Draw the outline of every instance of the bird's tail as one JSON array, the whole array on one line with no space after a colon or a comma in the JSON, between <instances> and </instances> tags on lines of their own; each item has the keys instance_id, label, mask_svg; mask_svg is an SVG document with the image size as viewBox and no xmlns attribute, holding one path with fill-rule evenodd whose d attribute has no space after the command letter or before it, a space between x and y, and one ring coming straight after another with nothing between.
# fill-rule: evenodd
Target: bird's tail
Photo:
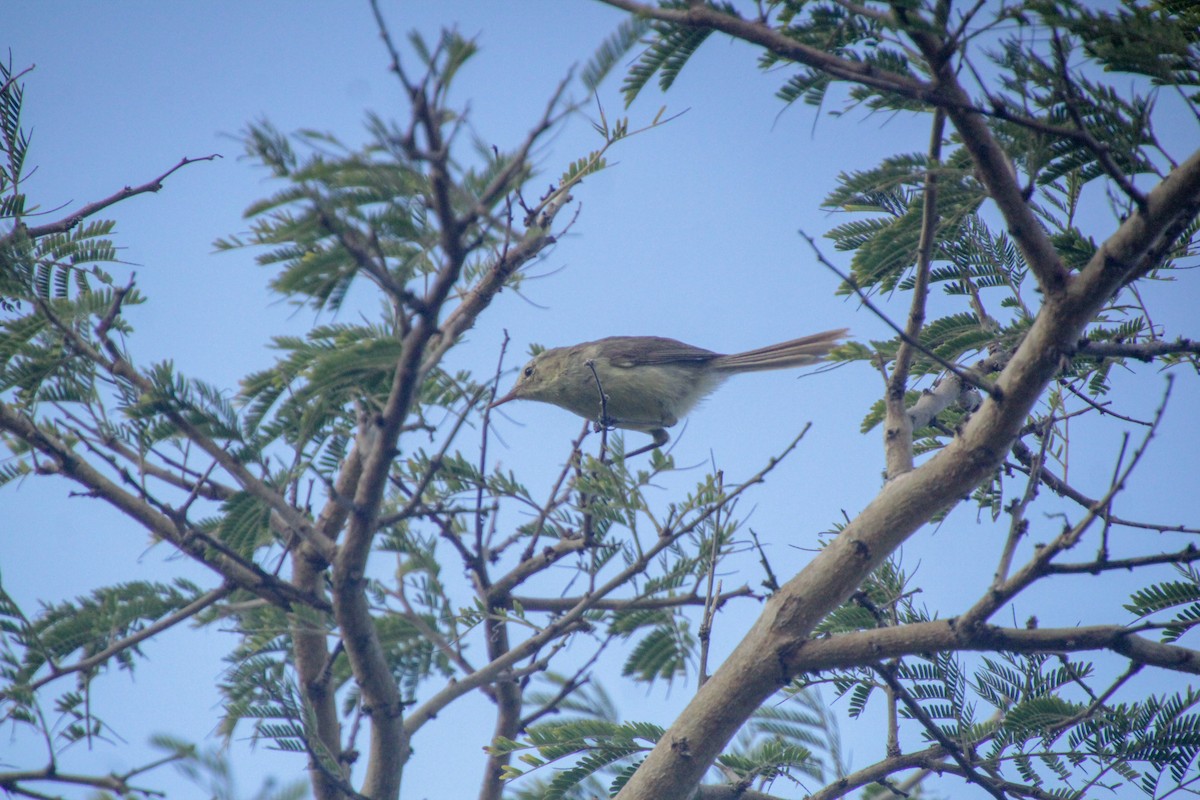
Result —
<instances>
[{"instance_id":1,"label":"bird's tail","mask_svg":"<svg viewBox=\"0 0 1200 800\"><path fill-rule=\"evenodd\" d=\"M818 362L849 333L848 329L836 329L740 353L719 356L710 361L710 366L717 371L730 373L778 369L810 365Z\"/></svg>"}]
</instances>

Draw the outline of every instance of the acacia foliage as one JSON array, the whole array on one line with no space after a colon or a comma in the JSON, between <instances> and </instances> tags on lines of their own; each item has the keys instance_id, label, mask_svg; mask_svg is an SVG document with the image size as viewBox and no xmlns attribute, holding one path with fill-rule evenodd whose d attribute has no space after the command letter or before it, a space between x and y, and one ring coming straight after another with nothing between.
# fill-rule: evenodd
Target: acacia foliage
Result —
<instances>
[{"instance_id":1,"label":"acacia foliage","mask_svg":"<svg viewBox=\"0 0 1200 800\"><path fill-rule=\"evenodd\" d=\"M1054 385L1039 384L1015 434L982 450L971 497L1007 543L995 582L962 608L928 609L916 600L914 580L885 549L853 584L805 597L816 618L808 628L780 612L801 577L765 575L768 623L784 633L755 655L775 672L753 704L726 703L732 735L680 736L659 720L623 719L591 671L605 650L623 648L623 679L654 683L705 670L706 627L716 609L764 587L712 588L722 560L755 540L740 524L739 497L771 470L729 481L713 473L664 506L646 491L674 465L666 454L626 464L619 438L566 449L557 481L533 488L483 455L495 378L445 369L444 356L503 287L520 290L523 273L570 225L560 217L580 179L604 167L607 149L629 134L628 122L600 120L598 149L571 159L548 192L533 189L530 153L572 107L556 95L527 138L505 151L481 146L447 93L475 47L452 32L431 43L412 37L406 59L386 40L412 113L398 123L373 116L361 149L310 131L288 136L263 123L246 130L246 153L271 171L280 189L248 210L250 233L220 241L221 249L254 248L275 292L321 313L340 309L351 287L368 286L384 310L371 321L315 323L305 335L275 337L276 361L230 393L192 378L173 363L139 364L124 309L146 298L101 267L116 262L111 224L89 214L31 226L21 183L28 142L20 125L21 82L5 73L3 119L7 164L2 180L0 423L9 452L0 480L62 476L212 573L212 583L125 583L31 612L1 593L4 716L21 734L46 737L48 765L0 775L9 792L61 791L56 756L104 730L103 711L89 702L92 681L107 668L139 669L141 641L185 620L235 630L220 726L227 735L243 729L306 762L314 796L395 798L424 726L448 705L479 692L496 712L467 744L480 758L480 797L587 797L607 792L661 798L637 782L662 751L678 797L704 775L701 796L835 796L879 784L912 794L935 772L1000 796L1064 796L1131 784L1156 797L1194 783L1200 736L1194 688L1117 700L1144 667L1196 673L1193 626L1200 617L1193 528L1116 517L1109 506L1130 466L1099 496L1069 485L1063 470L1072 419L1111 402L1111 370L1133 360L1152 360L1193 381L1198 348L1159 327L1137 294L1138 281L1165 279L1194 258L1196 178L1155 132L1161 105L1195 115L1199 54L1186 9L1130 6L1114 14L1067 2L1002 5L767 3L755 8L670 2L637 8L583 73L594 86L636 46L641 48L623 86L631 103L653 78L667 89L715 31L755 43L764 68L784 72L782 102L929 116L932 146L924 153L885 153L876 167L844 174L825 202L849 216L826 235L850 261L842 292L912 301L895 339L850 344L838 356L883 370L888 397L864 405L864 431L882 425L892 485L970 440L971 425L1002 403L1008 365L1029 337L1054 358ZM1173 580L1146 578L1127 602L1129 616L1070 631L1005 628L990 619L1008 601L1067 572L1145 571L1162 563L1179 566ZM849 773L816 683L846 698L852 724L872 702L887 704L886 758ZM1144 217L1157 233L1082 312L1060 298L1092 278L1107 240ZM1039 485L1078 504L1072 522L1036 550L1027 541ZM1050 304L1085 316L1071 340L1036 338ZM121 795L145 793L136 769L79 781ZM1150 190L1172 175L1186 186L1172 215L1158 212ZM1112 204L1106 222L1087 229L1079 205L1099 188ZM1163 535L1123 539L1120 558L1097 544L1146 527ZM852 520L826 550L867 540ZM163 740L172 757L205 764L187 745ZM1064 560L1083 541L1098 549L1081 563ZM920 524L944 518L945 502L924 511ZM720 672L696 703L722 695ZM1121 667L1096 669L1094 653Z\"/></svg>"},{"instance_id":2,"label":"acacia foliage","mask_svg":"<svg viewBox=\"0 0 1200 800\"><path fill-rule=\"evenodd\" d=\"M853 343L836 354L880 369L888 391L866 411L862 430L882 428L889 488L830 545L845 548L783 587L730 661L664 735L664 742L689 741L687 754L662 743L620 797L683 797L715 749L695 746L700 737L723 740L770 690L770 669L756 670L755 653L776 652L794 689L832 681L856 717L882 694L889 719L888 758L814 794L831 798L882 779L904 793L927 778L912 768L953 774L994 796L1087 796L1098 787L1137 786L1149 796L1165 796L1197 780L1196 690L1179 680L1165 697L1127 686L1146 664L1195 674L1194 649L1165 650L1149 661L1128 646L1141 635L1162 643L1185 643L1197 617L1194 525L1118 518L1111 505L1161 418L1125 419L1151 431L1114 466L1112 484L1090 494L1067 482L1072 419L1117 414L1134 398L1113 393L1112 374L1136 362L1152 362L1173 376L1195 380L1198 348L1185 331L1165 329L1138 289L1151 281L1187 280L1196 255L1197 197L1194 184L1165 203L1166 187L1196 180L1195 127L1200 76L1194 9L1188 4L1123 4L1105 9L1071 1L992 4L793 2L751 4L607 1L632 16L600 49L590 70L597 75L631 58L621 86L630 105L654 82L668 92L708 41L728 36L754 46L762 69L779 78L778 98L836 116L878 113L924 116L931 140L924 152L884 152L874 167L845 171L824 204L845 218L825 235L850 264L843 273L805 231L815 257L843 276L841 291L874 310L897 310L891 340ZM919 588L897 563L886 562L861 584L859 569L930 521L941 521L963 488L1005 541L992 585L961 607L928 609L912 601ZM1070 631L1026 636L988 621L1007 601L1068 574L1104 575L1129 569L1143 582L1125 606L1130 616L1106 621L1111 640L1081 647ZM1058 493L1076 506L1062 532L1037 531L1038 491ZM1157 191L1162 228L1129 249L1136 225L1153 217ZM809 633L839 638L840 666L825 658ZM1118 652L1117 660L1063 654L1079 649ZM1086 540L1095 554L1075 563L1062 562ZM860 664L847 670L851 642L862 645ZM820 606L818 611L792 612L788 603ZM1162 564L1175 564L1177 575L1162 581ZM1144 530L1181 534L1149 539ZM1050 539L1031 549L1032 535Z\"/></svg>"},{"instance_id":3,"label":"acacia foliage","mask_svg":"<svg viewBox=\"0 0 1200 800\"><path fill-rule=\"evenodd\" d=\"M217 730L298 754L316 797L395 796L422 729L449 705L479 693L496 705L497 720L462 738L471 754L496 744L478 765L482 796L503 793L511 754L502 746L564 711L621 729L603 688L590 684L592 666L606 649L628 646L623 670L635 681L671 681L693 666L699 645L686 610L754 595L749 585L706 595L706 579L733 547L736 499L770 469L730 487L717 475L700 476L691 491L652 509L646 491L673 463L664 454L626 466L619 436L595 452L564 442L562 472L551 486L529 487L486 456L489 400L500 377L447 370L442 359L502 289L521 291L524 274L571 225L560 214L583 179L605 168L608 149L634 133L627 120L599 118L596 149L570 158L547 191L530 155L575 109L562 85L524 139L505 151L477 139L464 110L447 104L454 77L476 56L474 43L450 31L432 43L413 35L402 53L387 41L412 114L400 122L369 116L366 145L353 148L311 129L285 135L266 122L252 124L242 137L246 154L271 174L277 190L247 210L248 231L218 240L218 251L252 249L275 293L317 314L307 333L273 337L274 364L245 377L235 392L191 377L182 363L141 363L127 310L147 301L119 263L112 222L94 218L106 208L140 192L157 191L174 170L48 223L23 193L28 139L21 128L21 76L5 74L6 146L0 347L0 425L8 453L0 477L13 490L24 480L58 478L126 515L135 536L147 536L207 569L210 581L127 582L31 609L1 590L3 715L18 736L44 739L47 763L0 773L0 785L13 793L66 792L72 783L126 795L151 794L150 767L176 760L200 777L225 769L209 755L167 736L157 741L166 756L113 775L62 774L71 745L96 742L110 730L92 689L107 671L143 669L142 643L187 622L233 632ZM378 318L332 322L353 288L377 301ZM790 749L767 756L796 763L808 753ZM794 725L829 725L807 717Z\"/></svg>"}]
</instances>

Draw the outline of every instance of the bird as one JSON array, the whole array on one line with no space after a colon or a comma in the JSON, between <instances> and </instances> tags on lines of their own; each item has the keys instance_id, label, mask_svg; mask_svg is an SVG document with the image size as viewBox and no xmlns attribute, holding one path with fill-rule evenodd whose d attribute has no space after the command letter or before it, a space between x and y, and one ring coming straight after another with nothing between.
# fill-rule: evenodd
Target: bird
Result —
<instances>
[{"instance_id":1,"label":"bird","mask_svg":"<svg viewBox=\"0 0 1200 800\"><path fill-rule=\"evenodd\" d=\"M671 439L667 430L690 412L696 404L734 374L806 366L819 362L849 334L846 328L822 332L740 353L722 354L668 338L653 336L614 336L570 346L542 350L522 368L511 391L489 404L490 409L515 400L532 400L556 405L603 426L650 433L653 442L625 455L631 457L666 444Z\"/></svg>"}]
</instances>

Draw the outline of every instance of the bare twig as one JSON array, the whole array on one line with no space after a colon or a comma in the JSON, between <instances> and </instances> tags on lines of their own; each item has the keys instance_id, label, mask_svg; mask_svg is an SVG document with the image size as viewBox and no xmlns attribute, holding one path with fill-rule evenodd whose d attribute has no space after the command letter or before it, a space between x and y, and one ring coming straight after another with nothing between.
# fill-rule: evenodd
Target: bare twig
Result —
<instances>
[{"instance_id":1,"label":"bare twig","mask_svg":"<svg viewBox=\"0 0 1200 800\"><path fill-rule=\"evenodd\" d=\"M166 616L128 636L114 642L100 651L67 666L53 666L50 674L30 683L26 689L34 691L59 678L75 673L88 671L102 664L114 656L178 624L189 620L202 611L230 594L234 587L230 584L225 584L198 597L186 606L171 614Z\"/></svg>"},{"instance_id":2,"label":"bare twig","mask_svg":"<svg viewBox=\"0 0 1200 800\"><path fill-rule=\"evenodd\" d=\"M213 153L207 156L192 158L184 157L177 164L150 181L134 187L127 186L104 199L87 204L71 215L55 222L43 225L24 228L24 234L30 238L35 239L51 234L68 232L85 219L96 214L106 208L136 195L151 192L157 192L163 188L163 181L179 169L194 163L222 158L220 154ZM4 238L10 239L19 232L15 229Z\"/></svg>"},{"instance_id":3,"label":"bare twig","mask_svg":"<svg viewBox=\"0 0 1200 800\"><path fill-rule=\"evenodd\" d=\"M586 627L583 615L594 607L595 603L607 597L652 563L655 557L683 537L690 534L716 514L720 505L708 508L684 524L660 534L646 550L606 581L598 585L573 607L560 615L539 631L513 647L505 654L469 675L459 677L409 713L404 722L405 730L410 736L434 717L443 708L457 698L495 680L500 675L512 669L514 665L538 652L541 648L554 641ZM767 464L723 498L723 504L728 504L752 487L764 481L767 475L798 446L810 426L806 427L777 455L768 460Z\"/></svg>"},{"instance_id":4,"label":"bare twig","mask_svg":"<svg viewBox=\"0 0 1200 800\"><path fill-rule=\"evenodd\" d=\"M1093 105L1084 98L1078 96L1077 88L1071 76L1065 46L1058 30L1052 30L1052 47L1059 73L1057 77L1064 92L1063 104L1075 125L1078 132L1075 138L1096 156L1097 161L1105 172L1136 205L1143 212L1146 206L1146 197L1132 182L1117 165L1107 144L1096 139L1086 127L1080 109L1081 105L1088 106Z\"/></svg>"},{"instance_id":5,"label":"bare twig","mask_svg":"<svg viewBox=\"0 0 1200 800\"><path fill-rule=\"evenodd\" d=\"M605 463L607 450L607 434L611 426L618 422L609 418L608 409L608 396L604 388L593 360L589 359L585 363L591 372L596 386L599 400L599 415L595 423L594 430L601 434L601 438L598 459L601 463ZM627 455L636 455L636 451Z\"/></svg>"},{"instance_id":6,"label":"bare twig","mask_svg":"<svg viewBox=\"0 0 1200 800\"><path fill-rule=\"evenodd\" d=\"M753 598L757 596L747 585L728 591L715 591L711 597L692 593L676 596L643 596L626 599L618 598L608 598L592 601L592 607L598 610L617 611L670 609L688 606L705 606L711 603L716 611L730 600L741 597ZM512 599L527 611L537 611L553 613L561 613L572 608L585 599L577 596L559 597L535 597L514 595Z\"/></svg>"},{"instance_id":7,"label":"bare twig","mask_svg":"<svg viewBox=\"0 0 1200 800\"><path fill-rule=\"evenodd\" d=\"M1113 411L1108 407L1110 403L1099 403L1078 390L1072 383L1067 382L1063 382L1063 386L1073 395L1101 414L1113 417L1129 423L1149 427L1152 423L1146 420L1139 420Z\"/></svg>"},{"instance_id":8,"label":"bare twig","mask_svg":"<svg viewBox=\"0 0 1200 800\"><path fill-rule=\"evenodd\" d=\"M705 601L702 618L697 634L701 647L699 661L698 688L708 680L707 662L713 621L717 607L716 601L721 591L721 585L715 582L716 566L720 552L721 537L720 512L714 516L712 531L712 540L706 577ZM724 494L723 473L718 470L715 474L718 494Z\"/></svg>"},{"instance_id":9,"label":"bare twig","mask_svg":"<svg viewBox=\"0 0 1200 800\"><path fill-rule=\"evenodd\" d=\"M759 555L759 562L763 567L766 577L762 584L770 593L779 590L779 584L756 532L751 528L749 531L755 548Z\"/></svg>"},{"instance_id":10,"label":"bare twig","mask_svg":"<svg viewBox=\"0 0 1200 800\"><path fill-rule=\"evenodd\" d=\"M1011 517L1009 531L993 581L993 588L1002 585L1007 579L1017 544L1027 533L1029 523L1025 516L1026 509L1036 496L1047 449L1051 437L1048 431L1043 429L1041 437L1041 446L1030 467L1030 473L1022 497L1011 504L1008 510Z\"/></svg>"},{"instance_id":11,"label":"bare twig","mask_svg":"<svg viewBox=\"0 0 1200 800\"><path fill-rule=\"evenodd\" d=\"M928 735L940 745L960 767L969 781L978 785L998 800L1008 800L1005 792L996 785L992 778L983 775L976 770L971 759L956 742L951 740L896 678L894 667L878 663L874 671L882 677L892 691L908 710L911 715L921 723Z\"/></svg>"},{"instance_id":12,"label":"bare twig","mask_svg":"<svg viewBox=\"0 0 1200 800\"><path fill-rule=\"evenodd\" d=\"M801 229L800 234L808 243L820 263L841 278L856 294L864 305L896 332L901 341L925 355L959 378L963 382L976 388L989 395L995 394L995 388L970 372L940 356L912 337L878 308L853 277L845 273L826 258L817 245L814 238Z\"/></svg>"},{"instance_id":13,"label":"bare twig","mask_svg":"<svg viewBox=\"0 0 1200 800\"><path fill-rule=\"evenodd\" d=\"M998 608L1045 575L1050 564L1059 554L1073 547L1096 519L1102 519L1104 510L1124 487L1129 476L1139 463L1163 418L1171 392L1172 379L1168 376L1167 386L1154 417L1154 423L1131 456L1127 465L1115 476L1109 489L1096 505L1089 510L1081 521L1063 531L1052 541L1037 549L1030 561L1012 577L1000 584L992 586L988 593L958 619L958 624L968 631L988 619Z\"/></svg>"}]
</instances>

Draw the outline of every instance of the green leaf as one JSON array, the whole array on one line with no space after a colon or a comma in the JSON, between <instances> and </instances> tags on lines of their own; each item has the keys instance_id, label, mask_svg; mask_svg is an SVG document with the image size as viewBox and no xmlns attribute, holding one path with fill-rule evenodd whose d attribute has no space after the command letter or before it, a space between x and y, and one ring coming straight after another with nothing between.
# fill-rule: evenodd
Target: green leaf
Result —
<instances>
[{"instance_id":1,"label":"green leaf","mask_svg":"<svg viewBox=\"0 0 1200 800\"><path fill-rule=\"evenodd\" d=\"M595 92L608 74L627 55L650 28L649 20L638 16L631 16L619 23L618 28L602 42L584 68L581 79L585 87L591 92Z\"/></svg>"}]
</instances>

